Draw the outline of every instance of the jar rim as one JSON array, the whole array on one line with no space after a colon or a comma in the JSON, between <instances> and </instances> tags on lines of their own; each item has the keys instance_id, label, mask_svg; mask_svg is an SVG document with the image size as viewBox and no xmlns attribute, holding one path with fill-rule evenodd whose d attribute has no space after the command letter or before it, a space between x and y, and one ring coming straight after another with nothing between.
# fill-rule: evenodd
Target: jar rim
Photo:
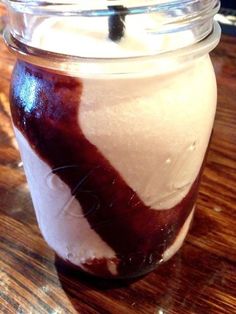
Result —
<instances>
[{"instance_id":1,"label":"jar rim","mask_svg":"<svg viewBox=\"0 0 236 314\"><path fill-rule=\"evenodd\" d=\"M140 64L151 58L158 60L177 57L181 58L187 55L192 56L213 48L218 39L217 32L218 26L213 24L213 18L219 8L219 0L159 0L103 0L99 1L95 0L58 0L54 1L50 0L4 0L8 7L10 22L5 34L5 38L8 45L20 58L30 60L34 63L40 62L50 68L58 68L59 62L62 71L71 72L76 67L72 64L79 63L79 72L104 72L98 64L107 64L106 72L111 73L128 72L122 65L121 70L117 67L110 69L111 64L124 64L128 62L135 65L131 67L133 72L138 59ZM97 71L89 67L92 64L96 64ZM113 29L120 30L114 34ZM83 66L86 62L86 71Z\"/></svg>"},{"instance_id":2,"label":"jar rim","mask_svg":"<svg viewBox=\"0 0 236 314\"><path fill-rule=\"evenodd\" d=\"M100 36L99 48L108 41L105 40L116 38L126 38L126 44L131 40L131 46L136 41L139 47L133 47L131 52L128 44L122 53L126 54L145 55L154 54L176 50L185 46L189 46L201 41L211 33L213 26L213 18L219 8L219 0L159 0L138 0L115 0L81 0L77 1L73 0L58 0L54 1L50 0L4 0L8 8L10 20L9 26L12 36L22 43L32 47L42 49L41 38L47 37L49 26L54 32L54 25L62 23L68 33L70 27L76 27L76 32L73 33L73 40L78 43L80 39L80 30L83 36L89 34L89 40L94 36L95 40ZM50 44L43 49L53 52L63 53L86 57L87 52L83 54L83 44L78 48L76 52L68 51L69 45L61 45L60 50L57 46L57 52ZM97 49L95 41L89 52L94 54L91 57L96 57ZM105 50L99 53L101 58L108 54ZM119 34L113 34L112 29L119 28ZM103 25L101 29L96 33L97 29L97 25ZM38 29L37 36L34 36L35 29ZM114 23L118 18L120 25ZM165 42L167 38L169 44L161 44ZM73 20L73 24L68 23L69 20ZM140 39L142 36L144 40L142 44ZM127 8L123 5L130 5ZM64 39L66 43L68 37ZM146 49L152 50L150 53ZM145 45L144 49L140 46Z\"/></svg>"},{"instance_id":3,"label":"jar rim","mask_svg":"<svg viewBox=\"0 0 236 314\"><path fill-rule=\"evenodd\" d=\"M73 76L78 73L84 77L90 77L95 75L99 77L114 74L123 76L136 73L140 73L140 68L149 70L153 69L153 60L155 59L156 67L165 64L165 60L176 59L179 63L203 56L215 48L219 42L221 34L221 29L218 23L214 20L212 32L205 38L199 42L197 42L192 45L175 50L151 55L114 58L98 58L82 57L52 52L43 50L29 46L19 41L13 36L7 27L2 35L9 49L21 60L46 68L67 74ZM104 63L106 66L104 72ZM129 69L127 72L127 64ZM137 61L139 65L137 68Z\"/></svg>"},{"instance_id":4,"label":"jar rim","mask_svg":"<svg viewBox=\"0 0 236 314\"><path fill-rule=\"evenodd\" d=\"M90 16L108 16L113 14L109 7L125 6L128 10L128 14L137 14L157 12L164 12L168 11L171 16L171 11L179 10L176 18L180 20L192 18L196 15L203 15L207 12L213 17L218 10L220 5L220 0L208 0L204 1L200 0L146 0L139 0L137 5L137 0L103 0L99 1L95 0L55 0L57 1L51 0L3 0L8 6L17 11L23 13L46 15L65 16L73 16L77 15ZM195 8L195 10L188 10L188 7ZM186 10L180 11L182 7L186 7Z\"/></svg>"}]
</instances>

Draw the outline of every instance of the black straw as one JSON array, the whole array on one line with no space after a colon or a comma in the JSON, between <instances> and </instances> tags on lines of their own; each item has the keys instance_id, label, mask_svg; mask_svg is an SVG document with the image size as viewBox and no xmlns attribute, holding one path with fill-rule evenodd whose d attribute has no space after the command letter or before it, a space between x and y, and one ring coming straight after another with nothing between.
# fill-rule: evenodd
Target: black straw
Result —
<instances>
[{"instance_id":1,"label":"black straw","mask_svg":"<svg viewBox=\"0 0 236 314\"><path fill-rule=\"evenodd\" d=\"M125 33L125 18L127 14L127 8L126 8L122 6L108 6L109 11L110 10L113 10L114 13L109 17L108 25L109 29L109 37L112 41L116 42L121 40Z\"/></svg>"}]
</instances>

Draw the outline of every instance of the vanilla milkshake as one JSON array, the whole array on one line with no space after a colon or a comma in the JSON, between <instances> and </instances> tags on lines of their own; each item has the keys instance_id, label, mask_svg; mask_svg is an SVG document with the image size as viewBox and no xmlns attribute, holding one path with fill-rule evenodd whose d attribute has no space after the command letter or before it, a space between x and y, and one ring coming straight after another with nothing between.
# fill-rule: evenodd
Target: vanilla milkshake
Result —
<instances>
[{"instance_id":1,"label":"vanilla milkshake","mask_svg":"<svg viewBox=\"0 0 236 314\"><path fill-rule=\"evenodd\" d=\"M150 271L173 256L181 246L188 231L194 210L200 178L212 130L216 106L216 84L214 71L208 53L201 50L199 45L196 54L188 57L186 52L195 35L189 29L175 36L183 58L173 56L171 50L176 44L168 33L155 41L139 28L139 20L147 29L158 19L162 22L162 15L154 16L124 15L126 28L116 41L108 37L106 31L109 17L95 18L91 24L91 17L61 19L56 17L38 23L31 41L32 48L65 56L70 55L80 58L100 59L95 63L74 61L77 65L64 67L60 62L57 69L21 58L16 64L13 74L11 89L11 107L14 127L40 229L46 241L62 259L95 276L116 278L137 276ZM155 51L165 54L165 58L156 58Z\"/></svg>"}]
</instances>

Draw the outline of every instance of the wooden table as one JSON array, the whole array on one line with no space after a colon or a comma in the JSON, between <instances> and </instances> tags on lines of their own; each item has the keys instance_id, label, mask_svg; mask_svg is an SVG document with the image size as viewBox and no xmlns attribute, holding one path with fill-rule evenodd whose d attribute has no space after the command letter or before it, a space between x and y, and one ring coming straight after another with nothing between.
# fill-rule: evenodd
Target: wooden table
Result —
<instances>
[{"instance_id":1,"label":"wooden table","mask_svg":"<svg viewBox=\"0 0 236 314\"><path fill-rule=\"evenodd\" d=\"M53 251L48 248L41 235L37 225L19 154L15 144L10 118L8 98L9 82L14 60L0 38L0 240L0 313L36 314L41 313L59 314L64 313L119 313L193 314L236 313L236 240L235 236L236 198L236 38L223 37L220 46L211 54L217 76L219 91L218 107L212 142L201 185L194 223L183 247L177 255L164 265L140 280L130 283L111 283L101 280L89 279L75 273L57 263Z\"/></svg>"}]
</instances>

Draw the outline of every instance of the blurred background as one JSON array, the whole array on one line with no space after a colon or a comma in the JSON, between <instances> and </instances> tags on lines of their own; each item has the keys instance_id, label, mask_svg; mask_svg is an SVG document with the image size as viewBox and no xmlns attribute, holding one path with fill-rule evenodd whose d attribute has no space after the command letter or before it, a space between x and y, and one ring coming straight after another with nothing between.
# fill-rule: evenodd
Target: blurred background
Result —
<instances>
[{"instance_id":1,"label":"blurred background","mask_svg":"<svg viewBox=\"0 0 236 314\"><path fill-rule=\"evenodd\" d=\"M236 10L236 1L234 0L223 0L222 2L221 0L222 6L223 6L227 8L227 7L230 8L235 8Z\"/></svg>"},{"instance_id":2,"label":"blurred background","mask_svg":"<svg viewBox=\"0 0 236 314\"><path fill-rule=\"evenodd\" d=\"M222 29L223 33L230 35L236 36L236 0L222 0L221 3L221 8L219 14L217 14L216 19L220 22Z\"/></svg>"}]
</instances>

